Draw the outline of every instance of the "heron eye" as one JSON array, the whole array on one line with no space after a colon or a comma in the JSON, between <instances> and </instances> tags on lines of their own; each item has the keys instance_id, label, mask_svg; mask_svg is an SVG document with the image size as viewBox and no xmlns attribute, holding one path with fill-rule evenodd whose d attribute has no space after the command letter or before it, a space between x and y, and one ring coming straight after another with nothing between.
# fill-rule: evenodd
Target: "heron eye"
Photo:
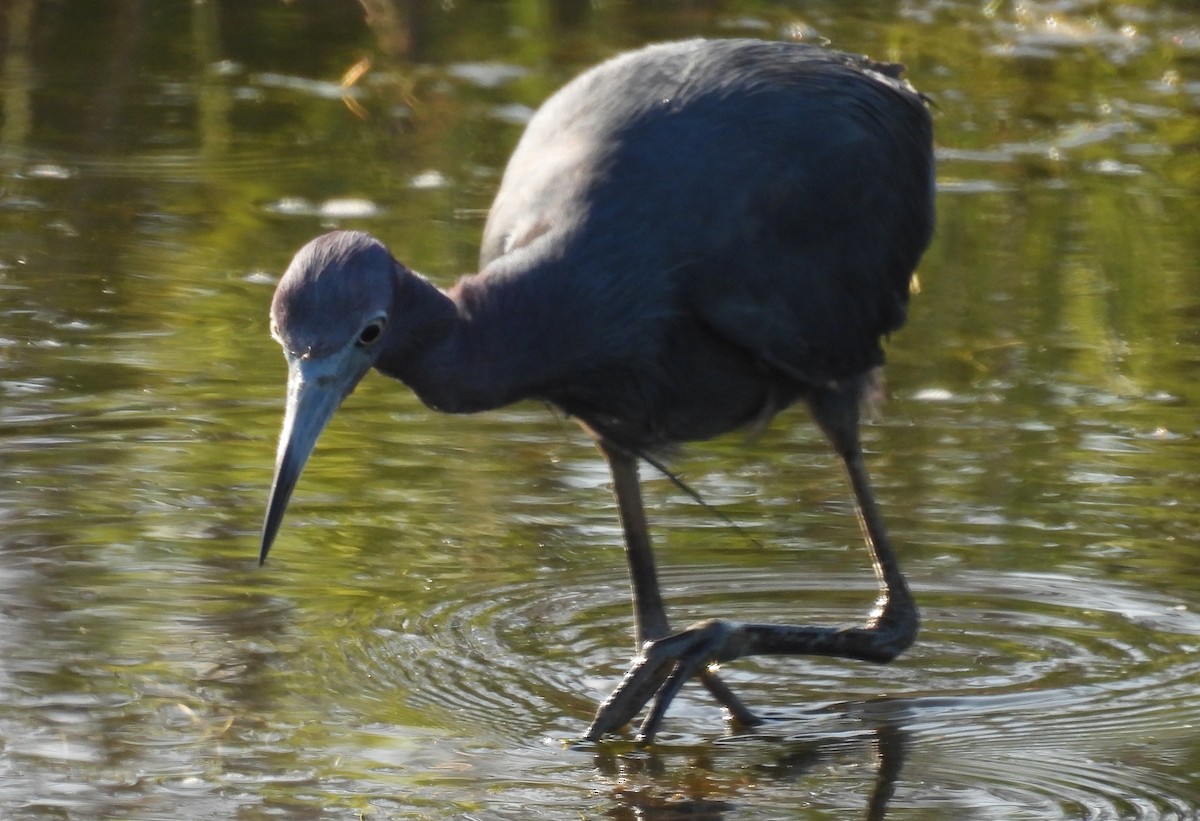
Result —
<instances>
[{"instance_id":1,"label":"heron eye","mask_svg":"<svg viewBox=\"0 0 1200 821\"><path fill-rule=\"evenodd\" d=\"M356 343L359 347L366 347L376 342L381 335L385 324L385 320L381 318L374 320L364 327L360 333Z\"/></svg>"}]
</instances>

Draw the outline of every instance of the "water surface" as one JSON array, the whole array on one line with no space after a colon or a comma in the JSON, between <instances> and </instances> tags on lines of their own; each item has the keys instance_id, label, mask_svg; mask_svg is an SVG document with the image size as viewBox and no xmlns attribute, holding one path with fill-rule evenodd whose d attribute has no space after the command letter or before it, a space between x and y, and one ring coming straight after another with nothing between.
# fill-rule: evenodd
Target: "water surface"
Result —
<instances>
[{"instance_id":1,"label":"water surface","mask_svg":"<svg viewBox=\"0 0 1200 821\"><path fill-rule=\"evenodd\" d=\"M6 818L628 818L1187 819L1200 812L1200 274L1200 13L1192 2L1008 2L413 3L342 3L54 3L14 0L3 8L0 149L0 805ZM363 227L385 239L397 256L444 285L473 267L485 209L524 120L552 90L589 64L643 42L696 35L801 38L908 64L910 78L937 102L939 232L922 265L909 325L889 342L889 405L865 434L879 494L925 619L918 645L888 668L824 659L744 660L723 674L771 722L750 732L729 727L698 686L684 689L654 750L572 743L623 671L632 647L620 536L602 462L574 425L533 404L467 419L436 416L387 379L368 378L320 441L266 569L254 564L283 398L284 363L265 326L272 286L296 246L327 227ZM839 468L801 412L792 411L750 444L738 435L687 449L673 465L739 532L649 471L644 477L669 606L678 623L711 616L833 625L861 620L875 592ZM367 57L370 67L349 89L341 77Z\"/></svg>"}]
</instances>

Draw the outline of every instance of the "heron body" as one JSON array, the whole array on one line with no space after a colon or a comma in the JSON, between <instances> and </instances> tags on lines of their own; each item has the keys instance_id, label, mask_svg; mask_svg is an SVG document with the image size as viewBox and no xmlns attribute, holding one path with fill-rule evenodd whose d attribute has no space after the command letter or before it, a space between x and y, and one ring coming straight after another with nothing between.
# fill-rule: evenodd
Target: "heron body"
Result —
<instances>
[{"instance_id":1,"label":"heron body","mask_svg":"<svg viewBox=\"0 0 1200 821\"><path fill-rule=\"evenodd\" d=\"M372 367L407 384L432 409L456 413L483 411L526 399L544 400L583 422L609 462L626 540L640 655L586 733L594 739L621 728L653 700L641 737L652 739L673 696L694 675L742 722L757 721L711 670L710 663L760 653L812 653L888 661L916 636L917 615L870 490L858 439L859 405L875 388L883 337L903 325L913 271L931 236L934 221L931 123L923 99L898 77L898 67L809 46L748 40L693 41L653 46L617 57L586 72L551 97L532 118L507 167L484 231L480 270L444 292L394 260L382 244L365 233L336 231L301 248L278 285L272 305L272 329L289 362L288 402L260 556L265 559L304 461L339 404ZM847 466L881 588L876 610L863 627L844 629L711 621L672 633L659 593L635 465L676 443L701 440L765 420L803 400Z\"/></svg>"}]
</instances>

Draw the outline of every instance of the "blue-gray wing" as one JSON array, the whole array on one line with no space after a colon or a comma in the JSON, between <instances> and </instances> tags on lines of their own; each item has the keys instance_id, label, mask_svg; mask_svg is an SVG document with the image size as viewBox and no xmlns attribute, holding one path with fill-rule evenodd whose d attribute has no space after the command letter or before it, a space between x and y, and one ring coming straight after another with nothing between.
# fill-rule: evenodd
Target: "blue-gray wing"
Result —
<instances>
[{"instance_id":1,"label":"blue-gray wing","mask_svg":"<svg viewBox=\"0 0 1200 821\"><path fill-rule=\"evenodd\" d=\"M730 344L814 385L860 373L883 361L879 338L903 324L912 274L933 230L933 169L931 123L923 98L896 77L895 67L808 46L750 41L693 41L660 46L615 59L583 75L550 99L531 123L511 161L485 231L482 260L486 265L512 253L571 259L581 286L603 292L612 315L621 314L632 329L642 315L655 321L668 314L690 314Z\"/></svg>"}]
</instances>

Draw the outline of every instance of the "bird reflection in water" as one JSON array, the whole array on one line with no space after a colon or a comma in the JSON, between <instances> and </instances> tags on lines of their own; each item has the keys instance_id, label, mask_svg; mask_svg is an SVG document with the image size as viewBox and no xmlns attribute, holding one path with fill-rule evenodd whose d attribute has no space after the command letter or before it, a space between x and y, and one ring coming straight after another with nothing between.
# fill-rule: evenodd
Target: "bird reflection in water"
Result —
<instances>
[{"instance_id":1,"label":"bird reflection in water","mask_svg":"<svg viewBox=\"0 0 1200 821\"><path fill-rule=\"evenodd\" d=\"M804 779L829 767L846 756L848 744L844 737L833 739L795 739L754 735L748 737L756 741L765 738L777 755L773 760L755 765L732 768L714 759L714 750L725 744L690 749L683 764L668 762L668 752L656 747L627 752L603 745L597 746L594 760L598 772L614 785L611 795L613 806L605 815L615 819L657 819L661 821L715 821L736 816L745 809L741 797L744 792L758 791L769 782L803 783ZM909 734L898 725L884 721L866 736L875 767L872 782L863 785L867 792L862 817L866 821L884 821L908 752ZM727 739L733 746L748 740L744 736Z\"/></svg>"}]
</instances>

